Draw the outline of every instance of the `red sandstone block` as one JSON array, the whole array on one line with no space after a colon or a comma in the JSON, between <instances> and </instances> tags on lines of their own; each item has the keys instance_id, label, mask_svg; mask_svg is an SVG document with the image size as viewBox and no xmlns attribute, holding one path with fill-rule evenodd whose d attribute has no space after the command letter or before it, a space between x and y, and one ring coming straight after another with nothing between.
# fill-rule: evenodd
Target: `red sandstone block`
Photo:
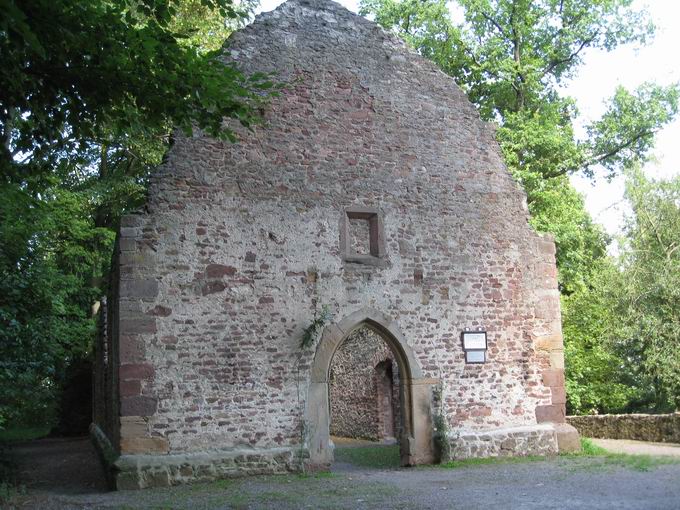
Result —
<instances>
[{"instance_id":1,"label":"red sandstone block","mask_svg":"<svg viewBox=\"0 0 680 510\"><path fill-rule=\"evenodd\" d=\"M553 405L536 406L536 418L538 423L550 422L559 423L563 423L565 420L565 410L563 405L551 404Z\"/></svg>"},{"instance_id":2,"label":"red sandstone block","mask_svg":"<svg viewBox=\"0 0 680 510\"><path fill-rule=\"evenodd\" d=\"M202 288L202 293L204 296L207 295L221 292L226 289L226 285L220 281L212 281L206 283Z\"/></svg>"},{"instance_id":3,"label":"red sandstone block","mask_svg":"<svg viewBox=\"0 0 680 510\"><path fill-rule=\"evenodd\" d=\"M218 264L209 264L206 268L206 276L209 278L221 278L226 275L227 276L232 276L237 272L236 268L229 266Z\"/></svg>"},{"instance_id":4,"label":"red sandstone block","mask_svg":"<svg viewBox=\"0 0 680 510\"><path fill-rule=\"evenodd\" d=\"M154 279L134 279L132 280L127 280L121 281L120 288L120 294L121 298L129 298L152 299L158 295L158 281Z\"/></svg>"},{"instance_id":5,"label":"red sandstone block","mask_svg":"<svg viewBox=\"0 0 680 510\"><path fill-rule=\"evenodd\" d=\"M154 374L154 368L152 365L143 363L139 363L135 364L121 364L119 371L119 379L124 380L136 379L138 380L151 378Z\"/></svg>"},{"instance_id":6,"label":"red sandstone block","mask_svg":"<svg viewBox=\"0 0 680 510\"><path fill-rule=\"evenodd\" d=\"M121 335L135 335L155 333L157 330L156 325L156 321L153 317L145 316L126 319L121 320L120 329Z\"/></svg>"},{"instance_id":7,"label":"red sandstone block","mask_svg":"<svg viewBox=\"0 0 680 510\"><path fill-rule=\"evenodd\" d=\"M122 239L119 239L119 250L122 252L128 252L135 251L136 247L136 243L135 239L124 238L120 238Z\"/></svg>"},{"instance_id":8,"label":"red sandstone block","mask_svg":"<svg viewBox=\"0 0 680 510\"><path fill-rule=\"evenodd\" d=\"M539 242L539 249L541 253L549 255L555 255L556 250L555 245L553 241L542 240L540 241Z\"/></svg>"},{"instance_id":9,"label":"red sandstone block","mask_svg":"<svg viewBox=\"0 0 680 510\"><path fill-rule=\"evenodd\" d=\"M121 217L120 223L121 227L138 227L143 225L144 221L143 215L135 214L128 214Z\"/></svg>"},{"instance_id":10,"label":"red sandstone block","mask_svg":"<svg viewBox=\"0 0 680 510\"><path fill-rule=\"evenodd\" d=\"M140 395L141 391L141 382L138 380L124 380L120 382L120 393L121 397L127 397L136 396Z\"/></svg>"},{"instance_id":11,"label":"red sandstone block","mask_svg":"<svg viewBox=\"0 0 680 510\"><path fill-rule=\"evenodd\" d=\"M134 363L144 360L145 352L144 342L136 335L120 335L119 354L121 363Z\"/></svg>"},{"instance_id":12,"label":"red sandstone block","mask_svg":"<svg viewBox=\"0 0 680 510\"><path fill-rule=\"evenodd\" d=\"M563 387L565 383L564 370L562 369L553 368L549 369L542 370L542 378L544 386L553 387Z\"/></svg>"},{"instance_id":13,"label":"red sandstone block","mask_svg":"<svg viewBox=\"0 0 680 510\"><path fill-rule=\"evenodd\" d=\"M559 386L551 388L552 394L552 404L566 404L566 393L564 387Z\"/></svg>"},{"instance_id":14,"label":"red sandstone block","mask_svg":"<svg viewBox=\"0 0 680 510\"><path fill-rule=\"evenodd\" d=\"M166 317L172 314L172 309L159 305L158 305L148 311L147 312L148 315L155 316Z\"/></svg>"},{"instance_id":15,"label":"red sandstone block","mask_svg":"<svg viewBox=\"0 0 680 510\"><path fill-rule=\"evenodd\" d=\"M129 397L125 397L121 398L120 412L121 416L140 416L145 417L155 415L157 408L157 400L151 397L139 396L133 396Z\"/></svg>"}]
</instances>

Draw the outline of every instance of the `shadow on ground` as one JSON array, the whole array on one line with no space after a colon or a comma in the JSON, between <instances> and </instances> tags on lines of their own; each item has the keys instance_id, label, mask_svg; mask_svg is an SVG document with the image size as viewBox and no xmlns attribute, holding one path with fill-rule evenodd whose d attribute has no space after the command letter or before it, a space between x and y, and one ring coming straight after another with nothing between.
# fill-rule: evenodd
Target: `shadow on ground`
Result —
<instances>
[{"instance_id":1,"label":"shadow on ground","mask_svg":"<svg viewBox=\"0 0 680 510\"><path fill-rule=\"evenodd\" d=\"M39 494L58 494L67 495L106 492L107 488L103 469L97 457L96 452L88 437L78 438L53 438L17 443L11 446L10 454L18 472L17 477L28 493Z\"/></svg>"},{"instance_id":2,"label":"shadow on ground","mask_svg":"<svg viewBox=\"0 0 680 510\"><path fill-rule=\"evenodd\" d=\"M677 509L680 498L680 462L629 463L613 456L581 456L453 464L451 468L434 467L398 468L398 449L394 446L367 446L336 449L338 461L330 473L254 477L185 486L137 491L106 492L102 470L87 438L73 439L50 439L14 444L11 450L27 492L2 508L51 509L324 509L478 509L494 507L526 509L649 509Z\"/></svg>"}]
</instances>

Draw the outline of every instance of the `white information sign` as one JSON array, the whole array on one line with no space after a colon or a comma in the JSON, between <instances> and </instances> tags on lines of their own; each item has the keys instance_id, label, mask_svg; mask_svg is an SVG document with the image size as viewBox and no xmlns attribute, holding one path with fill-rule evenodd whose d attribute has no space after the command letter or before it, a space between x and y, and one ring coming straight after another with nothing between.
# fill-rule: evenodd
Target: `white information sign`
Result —
<instances>
[{"instance_id":1,"label":"white information sign","mask_svg":"<svg viewBox=\"0 0 680 510\"><path fill-rule=\"evenodd\" d=\"M485 363L486 359L485 360L486 350L474 350L472 351L466 351L465 354L467 363Z\"/></svg>"},{"instance_id":2,"label":"white information sign","mask_svg":"<svg viewBox=\"0 0 680 510\"><path fill-rule=\"evenodd\" d=\"M486 332L463 332L463 346L464 350L481 349L487 349Z\"/></svg>"}]
</instances>

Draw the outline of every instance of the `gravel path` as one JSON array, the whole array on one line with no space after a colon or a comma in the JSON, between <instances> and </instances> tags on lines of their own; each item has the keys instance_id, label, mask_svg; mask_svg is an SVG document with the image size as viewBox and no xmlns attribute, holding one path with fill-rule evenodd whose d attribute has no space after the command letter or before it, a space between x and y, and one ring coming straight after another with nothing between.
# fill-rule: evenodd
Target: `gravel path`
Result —
<instances>
[{"instance_id":1,"label":"gravel path","mask_svg":"<svg viewBox=\"0 0 680 510\"><path fill-rule=\"evenodd\" d=\"M629 440L601 439L590 439L593 443L611 452L638 455L667 456L680 457L680 444L672 443L659 443Z\"/></svg>"},{"instance_id":2,"label":"gravel path","mask_svg":"<svg viewBox=\"0 0 680 510\"><path fill-rule=\"evenodd\" d=\"M369 469L347 464L335 464L333 472L312 476L287 475L249 478L186 486L138 491L104 492L102 475L87 439L71 440L44 440L14 446L14 452L28 493L16 501L16 508L46 509L301 509L402 509L407 510L480 509L494 507L520 509L680 509L680 463L656 464L642 471L598 457L560 457L547 460L473 465L451 469L434 467L397 469Z\"/></svg>"}]
</instances>

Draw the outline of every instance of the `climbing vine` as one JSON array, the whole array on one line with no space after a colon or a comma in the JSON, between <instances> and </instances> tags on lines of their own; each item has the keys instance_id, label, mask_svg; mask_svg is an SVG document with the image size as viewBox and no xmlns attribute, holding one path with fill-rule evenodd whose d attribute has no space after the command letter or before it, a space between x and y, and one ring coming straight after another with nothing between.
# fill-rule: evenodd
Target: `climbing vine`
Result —
<instances>
[{"instance_id":1,"label":"climbing vine","mask_svg":"<svg viewBox=\"0 0 680 510\"><path fill-rule=\"evenodd\" d=\"M450 458L450 445L448 437L449 427L444 411L443 392L443 382L433 390L434 403L438 408L433 417L434 427L434 441L436 450L439 456L440 461L447 460Z\"/></svg>"},{"instance_id":2,"label":"climbing vine","mask_svg":"<svg viewBox=\"0 0 680 510\"><path fill-rule=\"evenodd\" d=\"M326 324L331 320L332 316L328 305L323 305L320 313L316 313L312 322L304 331L300 344L301 349L306 349L312 346L316 340L319 334Z\"/></svg>"}]
</instances>

